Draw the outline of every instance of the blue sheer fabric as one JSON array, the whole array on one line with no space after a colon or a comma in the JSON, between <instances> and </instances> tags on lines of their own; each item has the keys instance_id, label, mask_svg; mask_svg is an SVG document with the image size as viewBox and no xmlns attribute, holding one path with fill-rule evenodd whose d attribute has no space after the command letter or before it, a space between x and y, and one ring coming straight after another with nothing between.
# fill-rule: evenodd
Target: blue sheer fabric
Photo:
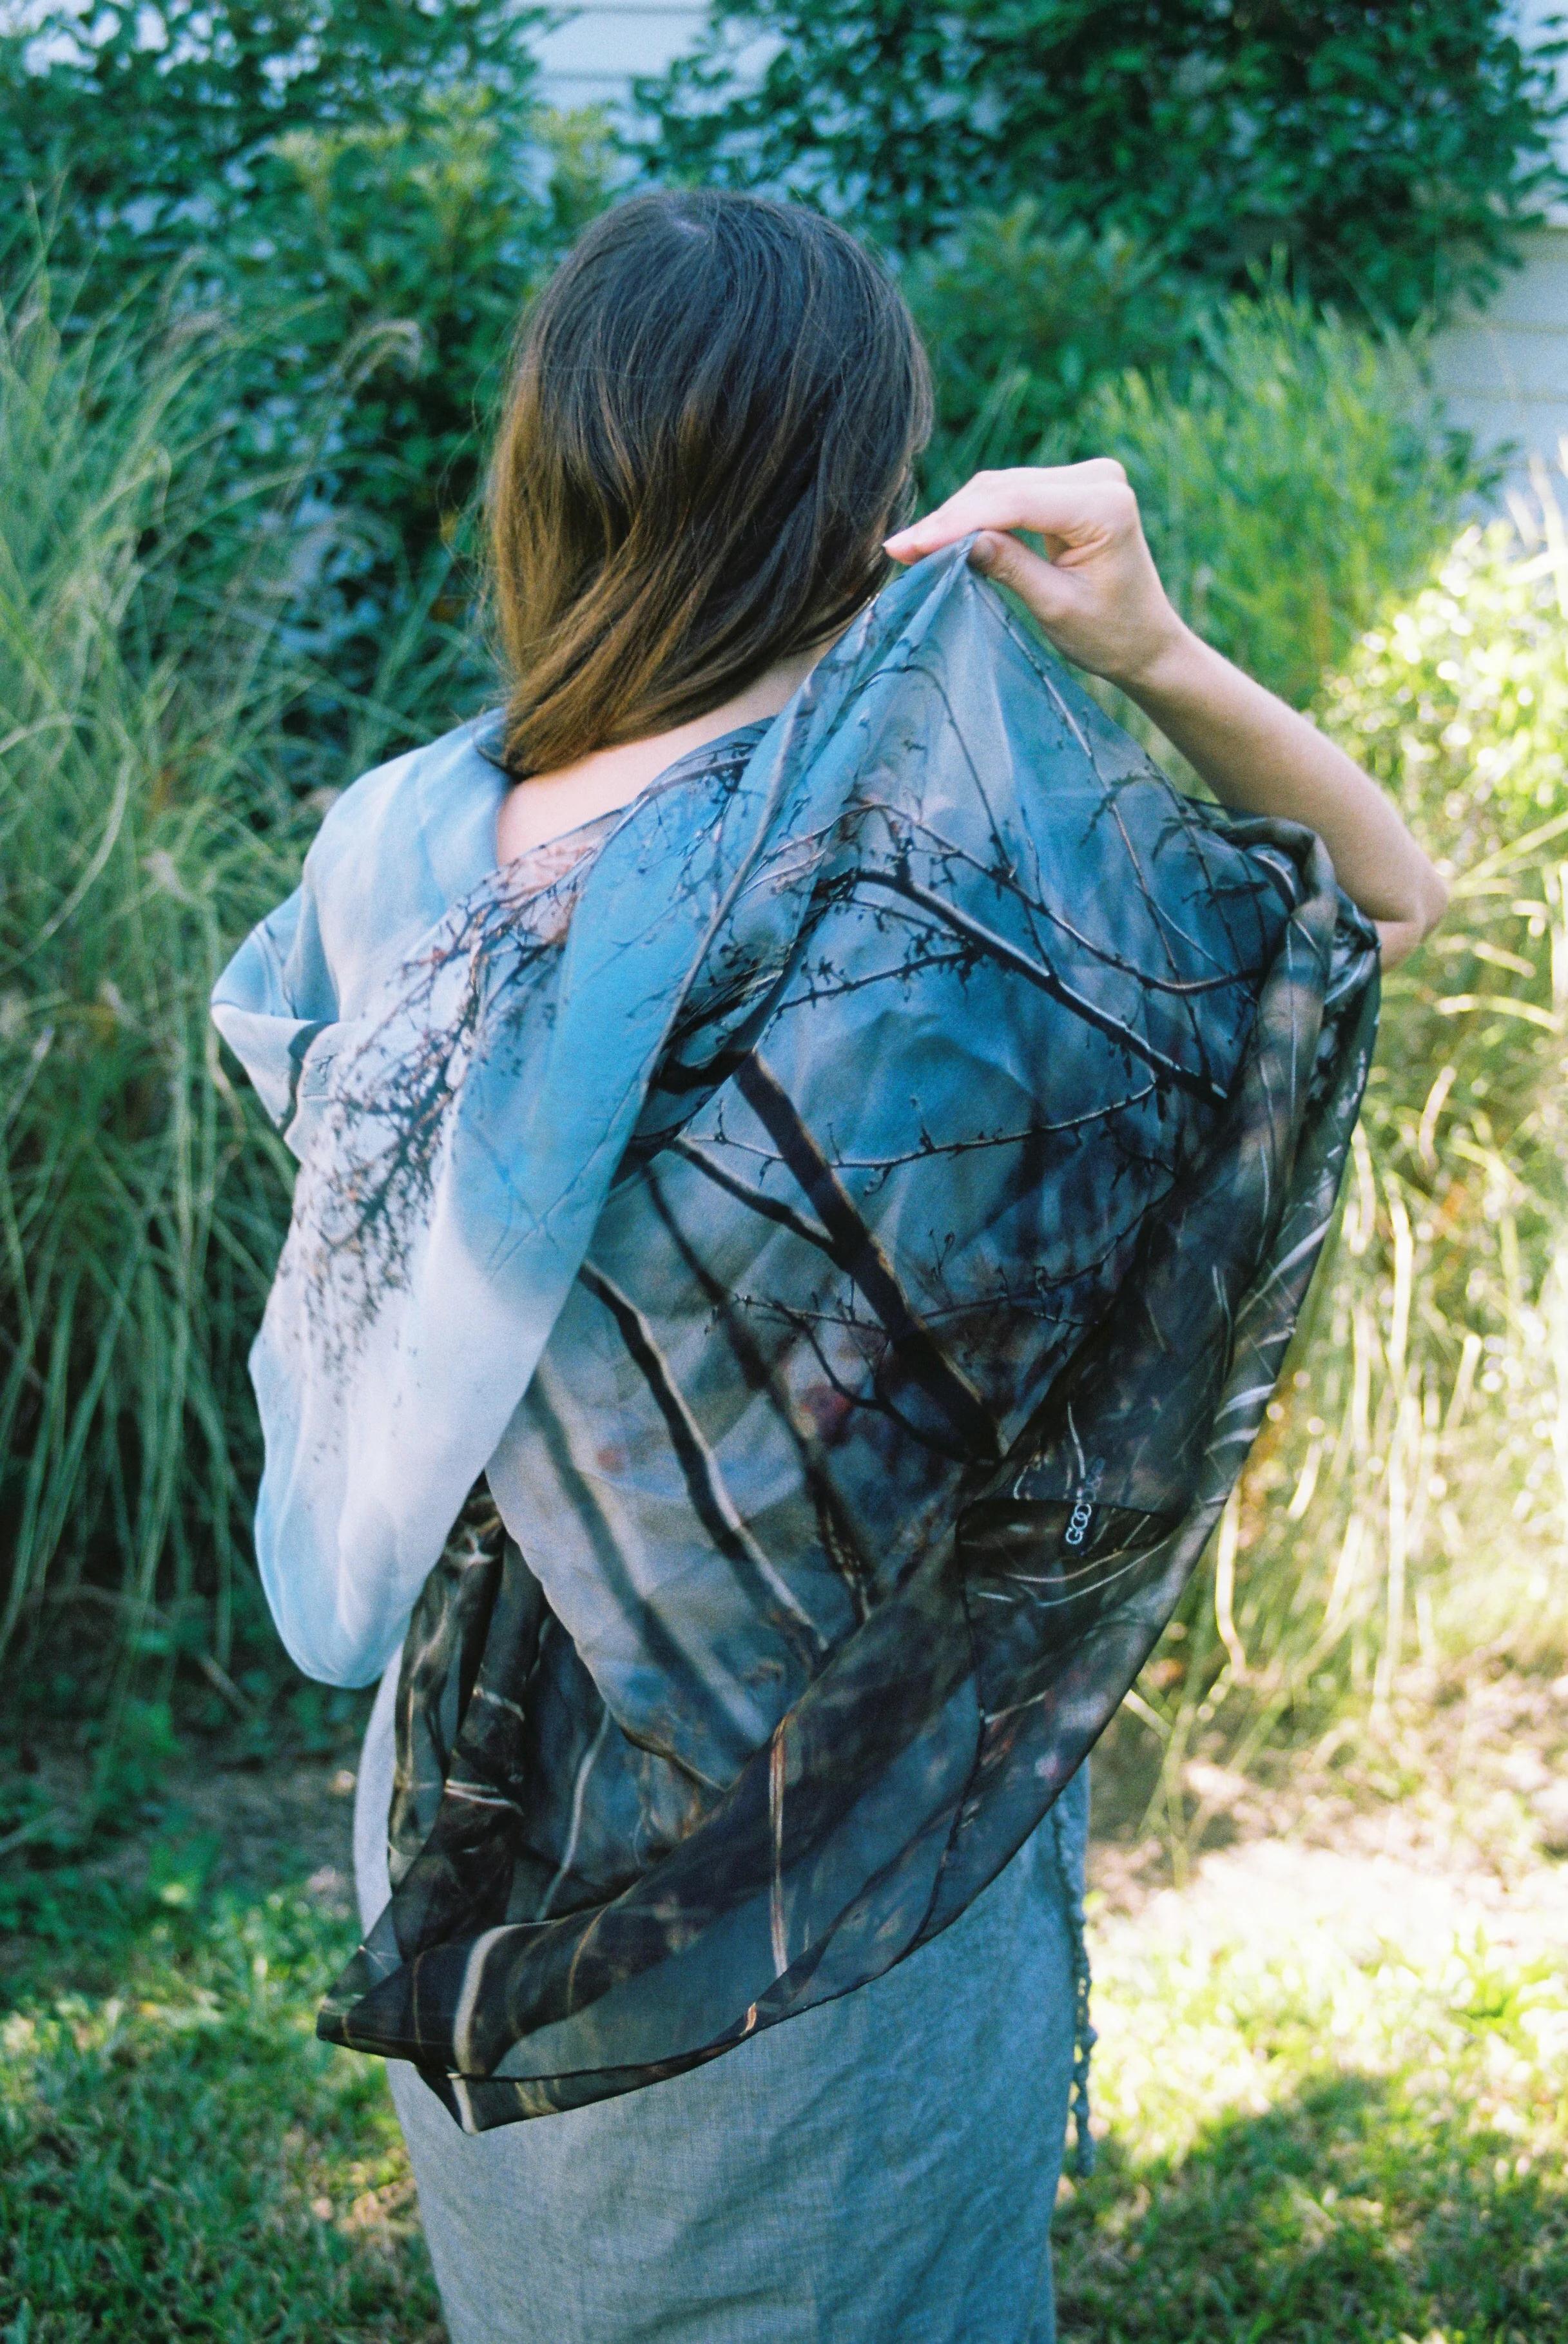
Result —
<instances>
[{"instance_id":1,"label":"blue sheer fabric","mask_svg":"<svg viewBox=\"0 0 1568 2344\"><path fill-rule=\"evenodd\" d=\"M393 2062L388 2077L405 2136L451 2344L1052 2344L1055 2329L1048 2242L1073 2067L1073 1959L1089 1801L1081 1773L1022 1850L951 1930L883 1977L657 2087L472 2137L458 2130L412 2068ZM389 1676L366 1738L356 1804L356 1868L364 1926L370 1928L389 1897L386 1824L393 1778L393 1682Z\"/></svg>"},{"instance_id":2,"label":"blue sheer fabric","mask_svg":"<svg viewBox=\"0 0 1568 2344\"><path fill-rule=\"evenodd\" d=\"M969 571L961 548L904 576L863 615L776 722L674 769L546 883L492 859L501 782L471 729L367 778L329 815L298 894L250 939L219 985L214 1010L301 1158L293 1224L253 1363L268 1448L257 1531L267 1588L289 1649L313 1674L364 1682L403 1642L390 1902L323 2010L329 2038L415 2063L468 2130L600 2100L681 2071L883 1974L950 1926L1033 1834L1136 1675L1204 1545L1259 1422L1330 1218L1376 1024L1376 943L1308 833L1226 819L1176 793Z\"/></svg>"}]
</instances>

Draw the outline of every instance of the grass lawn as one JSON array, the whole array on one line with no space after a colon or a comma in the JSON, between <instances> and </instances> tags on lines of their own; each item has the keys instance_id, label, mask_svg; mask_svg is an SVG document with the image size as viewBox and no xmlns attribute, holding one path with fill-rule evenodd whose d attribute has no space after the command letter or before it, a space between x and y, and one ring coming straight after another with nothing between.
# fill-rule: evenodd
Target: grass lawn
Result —
<instances>
[{"instance_id":1,"label":"grass lawn","mask_svg":"<svg viewBox=\"0 0 1568 2344\"><path fill-rule=\"evenodd\" d=\"M380 2339L436 2344L445 2336L389 2098L378 2066L316 2042L312 2024L320 1986L354 1943L347 1876L350 1783L339 1753L223 1772L177 1759L135 1803L136 1826L107 1843L51 1850L27 1869L0 1868L0 2337L5 2344L76 2344L76 2339Z\"/></svg>"},{"instance_id":2,"label":"grass lawn","mask_svg":"<svg viewBox=\"0 0 1568 2344\"><path fill-rule=\"evenodd\" d=\"M1568 2338L1568 1867L1543 1851L1568 1727L1568 1691L1502 1674L1427 1704L1365 1749L1296 1756L1274 1786L1194 1775L1191 1800L1208 1813L1187 1871L1127 1824L1137 1750L1108 1756L1094 1917L1099 2172L1065 2194L1057 2226L1063 2344L1204 2344L1277 2338L1296 2344L1552 2344ZM439 2339L443 2334L390 2107L376 2066L315 2043L315 1995L349 1944L346 1744L335 1753L228 1772L219 1749L172 1758L118 1838L72 1847L67 1832L18 1840L0 1873L4 2003L0 2029L0 2339L14 2344L86 2339Z\"/></svg>"}]
</instances>

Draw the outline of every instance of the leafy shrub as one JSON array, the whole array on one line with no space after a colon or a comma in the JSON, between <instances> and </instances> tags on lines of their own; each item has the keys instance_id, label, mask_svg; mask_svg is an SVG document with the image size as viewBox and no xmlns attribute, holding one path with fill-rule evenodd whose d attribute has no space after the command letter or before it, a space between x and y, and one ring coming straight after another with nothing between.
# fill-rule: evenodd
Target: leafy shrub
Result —
<instances>
[{"instance_id":1,"label":"leafy shrub","mask_svg":"<svg viewBox=\"0 0 1568 2344\"><path fill-rule=\"evenodd\" d=\"M527 41L541 13L499 0L276 0L259 7L246 0L97 0L86 11L69 0L45 0L11 12L0 35L0 176L10 187L32 187L43 199L62 181L66 196L55 207L54 249L60 263L94 261L110 284L128 268L166 268L195 245L221 249L239 237L264 238L276 142L292 130L395 124L440 106L453 89L484 90L497 106L514 112L527 105L535 71Z\"/></svg>"},{"instance_id":2,"label":"leafy shrub","mask_svg":"<svg viewBox=\"0 0 1568 2344\"><path fill-rule=\"evenodd\" d=\"M520 308L609 189L612 159L603 126L592 116L567 122L535 105L530 38L540 15L502 0L460 0L434 8L412 0L285 0L262 11L226 0L214 9L178 0L159 12L111 0L86 20L64 1L43 10L28 31L0 34L0 164L13 186L31 186L55 264L76 275L77 318L115 311L129 283L177 271L187 308L225 308L244 324L228 374L242 425L226 441L240 472L282 464L304 476L329 524L311 583L312 642L350 692L369 687L387 630L410 605L464 599L451 556L474 491L485 423Z\"/></svg>"},{"instance_id":3,"label":"leafy shrub","mask_svg":"<svg viewBox=\"0 0 1568 2344\"><path fill-rule=\"evenodd\" d=\"M1512 495L1513 520L1466 529L1428 584L1361 645L1355 664L1331 685L1324 702L1335 722L1353 734L1358 754L1403 797L1410 815L1443 841L1462 871L1499 852L1518 831L1568 811L1568 558L1563 515L1550 475L1537 470L1533 496Z\"/></svg>"},{"instance_id":4,"label":"leafy shrub","mask_svg":"<svg viewBox=\"0 0 1568 2344\"><path fill-rule=\"evenodd\" d=\"M1108 376L1132 369L1170 369L1193 354L1203 310L1190 288L1122 230L1053 226L1037 200L1025 199L1002 215L976 211L939 244L915 256L902 272L904 286L931 358L937 394L938 431L924 470L933 495L945 495L982 465L1027 460L1046 441L1068 445L1087 395Z\"/></svg>"},{"instance_id":5,"label":"leafy shrub","mask_svg":"<svg viewBox=\"0 0 1568 2344\"><path fill-rule=\"evenodd\" d=\"M1218 302L1182 286L1118 232L1051 231L1035 205L998 217L977 215L952 239L907 265L904 279L932 358L938 396L938 426L922 467L925 495L936 501L981 467L1116 455L1138 491L1151 543L1175 600L1199 631L1286 697L1304 704L1388 599L1416 585L1457 528L1464 500L1485 479L1462 435L1449 431L1423 375L1419 346L1320 312L1274 285Z\"/></svg>"},{"instance_id":6,"label":"leafy shrub","mask_svg":"<svg viewBox=\"0 0 1568 2344\"><path fill-rule=\"evenodd\" d=\"M248 321L253 347L246 391L258 454L278 438L311 467L316 492L354 532L352 557L339 528L339 573L316 599L319 630L358 610L360 631L379 631L387 611L432 561L445 572L475 497L482 447L518 316L526 300L608 195L612 158L596 118L508 114L482 89L464 86L395 122L289 131L273 149L265 239L237 242L223 254L220 282ZM324 404L335 419L324 440L318 428Z\"/></svg>"},{"instance_id":7,"label":"leafy shrub","mask_svg":"<svg viewBox=\"0 0 1568 2344\"><path fill-rule=\"evenodd\" d=\"M1198 0L956 0L939 8L916 0L716 0L707 40L638 95L654 119L644 150L651 168L679 177L791 186L863 222L901 250L937 240L976 205L1005 212L1022 197L1042 197L1054 219L1122 228L1183 272L1233 286L1278 249L1317 297L1353 300L1403 324L1496 279L1516 226L1559 181L1546 146L1553 101L1550 56L1522 56L1501 0L1289 0L1244 9Z\"/></svg>"},{"instance_id":8,"label":"leafy shrub","mask_svg":"<svg viewBox=\"0 0 1568 2344\"><path fill-rule=\"evenodd\" d=\"M1102 380L1082 404L1055 452L1118 456L1139 494L1152 548L1175 600L1199 631L1289 700L1304 704L1390 596L1416 585L1456 529L1464 498L1478 483L1467 442L1447 431L1410 347L1310 309L1276 290L1259 301L1230 300L1199 331L1198 358L1181 367Z\"/></svg>"}]
</instances>

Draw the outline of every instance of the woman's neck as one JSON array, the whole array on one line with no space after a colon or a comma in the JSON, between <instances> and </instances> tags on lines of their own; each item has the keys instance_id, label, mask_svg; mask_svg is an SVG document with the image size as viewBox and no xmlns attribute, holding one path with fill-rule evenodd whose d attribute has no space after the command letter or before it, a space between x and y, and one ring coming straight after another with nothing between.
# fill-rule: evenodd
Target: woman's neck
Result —
<instances>
[{"instance_id":1,"label":"woman's neck","mask_svg":"<svg viewBox=\"0 0 1568 2344\"><path fill-rule=\"evenodd\" d=\"M782 661L719 707L686 723L639 740L595 751L564 767L513 784L502 803L497 821L497 860L505 864L602 815L626 806L663 773L688 753L745 724L773 717L783 709L828 646L824 644Z\"/></svg>"}]
</instances>

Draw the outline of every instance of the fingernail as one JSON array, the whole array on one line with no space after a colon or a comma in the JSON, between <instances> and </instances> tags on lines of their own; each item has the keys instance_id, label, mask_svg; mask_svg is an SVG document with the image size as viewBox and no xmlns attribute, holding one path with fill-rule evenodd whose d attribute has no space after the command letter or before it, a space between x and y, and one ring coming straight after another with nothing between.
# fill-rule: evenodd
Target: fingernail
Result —
<instances>
[{"instance_id":1,"label":"fingernail","mask_svg":"<svg viewBox=\"0 0 1568 2344\"><path fill-rule=\"evenodd\" d=\"M995 536L982 534L976 539L969 554L969 565L983 574L988 574L996 564L998 550Z\"/></svg>"}]
</instances>

